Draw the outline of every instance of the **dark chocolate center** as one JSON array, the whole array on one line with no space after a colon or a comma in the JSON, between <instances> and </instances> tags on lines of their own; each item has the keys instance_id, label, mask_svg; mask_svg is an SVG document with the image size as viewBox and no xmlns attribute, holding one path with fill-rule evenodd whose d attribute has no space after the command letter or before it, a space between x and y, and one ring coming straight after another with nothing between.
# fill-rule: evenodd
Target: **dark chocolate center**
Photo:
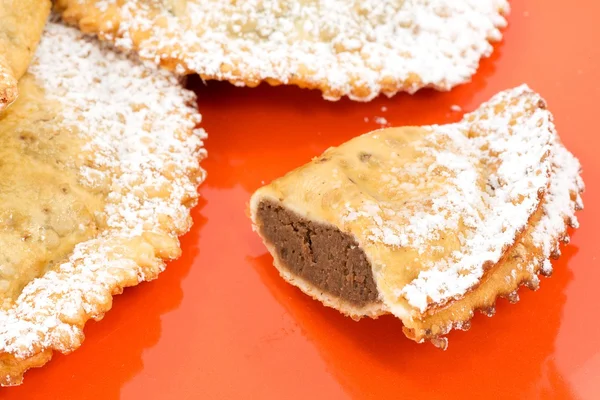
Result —
<instances>
[{"instance_id":1,"label":"dark chocolate center","mask_svg":"<svg viewBox=\"0 0 600 400\"><path fill-rule=\"evenodd\" d=\"M261 201L258 207L257 222L263 237L274 246L283 267L312 284L319 289L359 307L378 301L378 293L372 274L372 270L364 252L351 235L342 232L337 228L308 220L272 201Z\"/></svg>"}]
</instances>

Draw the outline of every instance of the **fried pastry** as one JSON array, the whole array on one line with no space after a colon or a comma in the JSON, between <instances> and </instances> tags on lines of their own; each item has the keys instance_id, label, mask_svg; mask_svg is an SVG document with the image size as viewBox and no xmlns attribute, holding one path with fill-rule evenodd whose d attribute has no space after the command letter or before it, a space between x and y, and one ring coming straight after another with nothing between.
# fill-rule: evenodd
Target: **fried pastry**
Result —
<instances>
[{"instance_id":1,"label":"fried pastry","mask_svg":"<svg viewBox=\"0 0 600 400\"><path fill-rule=\"evenodd\" d=\"M322 90L325 99L336 100L345 95L354 100L369 101L381 93L391 96L400 91L414 92L427 86L444 91L469 80L476 70L480 59L492 53L491 43L501 39L500 28L505 27L509 6L507 0L437 0L384 0L353 1L337 0L302 1L282 0L263 1L179 0L108 0L59 0L55 3L66 21L79 26L83 31L96 34L126 49L134 49L143 57L181 74L198 73L204 80L214 79L228 81L239 86L255 86L264 81L272 85L287 84Z\"/></svg>"},{"instance_id":2,"label":"fried pastry","mask_svg":"<svg viewBox=\"0 0 600 400\"><path fill-rule=\"evenodd\" d=\"M51 5L50 0L0 0L0 112L14 101L18 95L17 81L24 74L42 33L47 18L49 14Z\"/></svg>"},{"instance_id":3,"label":"fried pastry","mask_svg":"<svg viewBox=\"0 0 600 400\"><path fill-rule=\"evenodd\" d=\"M390 313L401 319L407 336L419 342L428 340L443 348L448 344L444 336L453 328L468 329L475 309L491 314L498 296L518 300L517 289L524 284L535 290L539 285L538 273L549 275L551 270L550 258L559 254L558 244L567 241L567 226L578 226L574 211L583 207L579 193L583 190L579 163L560 142L544 100L525 85L500 93L456 124L382 129L360 136L336 148L331 148L311 162L259 189L251 198L250 211L254 227L273 256L275 265L283 278L309 295L355 319Z\"/></svg>"},{"instance_id":4,"label":"fried pastry","mask_svg":"<svg viewBox=\"0 0 600 400\"><path fill-rule=\"evenodd\" d=\"M165 261L180 256L179 236L191 227L190 209L197 203L197 188L206 175L198 163L206 155L203 146L204 132L196 127L200 120L193 93L181 88L178 81L168 72L144 65L136 58L123 55L72 28L52 22L47 26L28 71L19 82L20 97L0 117L0 342L0 385L19 385L27 368L42 366L51 358L53 351L68 353L79 347L84 338L83 327L89 319L99 320L111 308L112 298L126 287L156 278L165 266Z\"/></svg>"}]
</instances>

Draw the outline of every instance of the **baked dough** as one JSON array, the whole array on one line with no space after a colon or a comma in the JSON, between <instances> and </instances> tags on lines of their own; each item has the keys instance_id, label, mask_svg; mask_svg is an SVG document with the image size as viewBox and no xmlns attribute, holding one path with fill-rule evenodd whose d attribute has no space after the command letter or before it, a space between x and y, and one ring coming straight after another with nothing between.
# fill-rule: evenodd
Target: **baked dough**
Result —
<instances>
[{"instance_id":1,"label":"baked dough","mask_svg":"<svg viewBox=\"0 0 600 400\"><path fill-rule=\"evenodd\" d=\"M56 5L67 22L79 26L84 32L93 33L126 49L133 49L141 55L181 74L197 73L205 80L213 79L229 81L238 86L255 86L264 81L273 85L286 84L322 90L325 99L336 100L345 95L354 100L369 101L381 93L391 96L400 91L414 92L424 87L446 90L468 81L475 72L481 58L491 55L493 42L501 40L500 28L505 27L509 6L507 0L353 0L322 0L316 1L270 0L225 1L221 0L131 0L127 1L103 0L57 0Z\"/></svg>"},{"instance_id":2,"label":"baked dough","mask_svg":"<svg viewBox=\"0 0 600 400\"><path fill-rule=\"evenodd\" d=\"M544 100L525 85L500 93L456 124L382 129L360 136L336 148L329 149L320 157L259 189L251 198L250 207L254 227L273 256L275 265L285 279L324 304L356 319L390 313L403 320L405 335L419 342L430 340L442 347L446 346L445 334L452 328L466 329L476 309L491 313L498 297L518 298L516 291L522 283L535 289L539 282L537 273L551 273L550 257L558 255L558 244L567 240L567 225L576 226L575 210L583 207L579 194L583 189L579 163L560 143Z\"/></svg>"},{"instance_id":3,"label":"baked dough","mask_svg":"<svg viewBox=\"0 0 600 400\"><path fill-rule=\"evenodd\" d=\"M24 74L42 33L47 18L49 14L51 5L50 0L0 0L0 112L16 99L18 95L17 83L19 78Z\"/></svg>"},{"instance_id":4,"label":"baked dough","mask_svg":"<svg viewBox=\"0 0 600 400\"><path fill-rule=\"evenodd\" d=\"M0 385L18 385L28 368L41 366L51 358L53 351L68 353L79 347L84 338L83 327L89 319L99 320L111 308L112 298L126 287L156 278L165 266L164 261L180 256L179 237L191 227L190 209L197 203L197 187L206 176L198 163L206 154L203 148L204 132L196 127L200 120L193 93L185 90L170 73L145 66L135 58L123 55L72 28L51 22L47 27L27 73L19 82L20 98L0 116L0 334Z\"/></svg>"}]
</instances>

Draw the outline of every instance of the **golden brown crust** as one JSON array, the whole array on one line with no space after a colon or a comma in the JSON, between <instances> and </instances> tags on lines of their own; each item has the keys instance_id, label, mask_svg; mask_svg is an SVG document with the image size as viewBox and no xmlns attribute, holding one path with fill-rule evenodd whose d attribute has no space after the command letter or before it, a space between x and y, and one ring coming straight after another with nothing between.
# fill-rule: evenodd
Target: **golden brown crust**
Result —
<instances>
[{"instance_id":1,"label":"golden brown crust","mask_svg":"<svg viewBox=\"0 0 600 400\"><path fill-rule=\"evenodd\" d=\"M28 369L41 367L49 361L52 357L52 351L48 348L25 359L16 358L13 354L5 353L0 353L0 374L3 378L0 382L0 386L13 386L22 384L24 374Z\"/></svg>"},{"instance_id":2,"label":"golden brown crust","mask_svg":"<svg viewBox=\"0 0 600 400\"><path fill-rule=\"evenodd\" d=\"M447 347L447 340L443 337L453 329L466 330L470 328L475 311L479 311L488 316L493 316L495 312L495 305L499 298L505 298L513 304L519 301L518 290L523 286L535 291L540 287L539 275L547 276L551 275L551 269L544 270L544 263L548 268L549 261L542 248L533 244L532 233L544 214L543 206L534 215L528 228L521 238L490 271L480 286L462 298L444 308L431 313L422 319L414 322L411 327L404 326L403 330L406 336L418 342L429 341L442 348ZM564 216L564 228L557 237L552 239L552 245L556 251L561 243L568 243L567 228L571 224L570 217Z\"/></svg>"},{"instance_id":3,"label":"golden brown crust","mask_svg":"<svg viewBox=\"0 0 600 400\"><path fill-rule=\"evenodd\" d=\"M309 2L294 4L281 1L272 2L172 1L156 1L100 2L96 0L59 0L55 5L68 23L76 25L82 30L118 44L181 74L197 73L204 79L226 80L236 85L253 87L264 81L272 85L289 84L322 91L325 99L336 100L346 95L354 100L367 101L382 93L390 96L400 91L413 92L426 86L446 91L456 85L468 81L475 72L480 58L488 56L492 50L490 43L501 39L500 28L505 26L509 6L505 0L472 2L445 1L435 7L426 1L382 2L377 0L356 2L329 0L316 5ZM418 15L432 23L421 24ZM477 24L468 23L477 19Z\"/></svg>"},{"instance_id":4,"label":"golden brown crust","mask_svg":"<svg viewBox=\"0 0 600 400\"><path fill-rule=\"evenodd\" d=\"M50 0L0 0L0 112L14 101L18 95L17 82L25 72L41 36L43 28L49 14L51 5Z\"/></svg>"},{"instance_id":5,"label":"golden brown crust","mask_svg":"<svg viewBox=\"0 0 600 400\"><path fill-rule=\"evenodd\" d=\"M21 384L23 374L28 368L41 366L51 358L53 352L69 353L79 347L84 339L83 328L88 319L100 320L112 305L112 296L121 293L124 288L156 278L165 267L165 261L179 257L181 251L177 237L187 231L192 223L189 212L196 203L198 186L206 176L198 163L207 155L203 147L204 132L196 127L200 120L193 93L182 88L170 73L143 66L137 59L120 54L70 28L54 23L49 23L28 72L21 81L22 97L3 115L2 124L15 124L36 133L48 133L57 141L65 131L80 139L84 146L66 154L77 154L60 160L63 167L76 172L79 178L76 190L97 193L104 198L103 209L97 216L99 232L90 239L77 243L71 253L26 285L16 299L9 298L0 309L0 386ZM63 157L64 152L53 152L51 145L40 154L37 148L23 148L28 156L34 155L38 163L56 164L56 157ZM49 118L34 118L36 110L45 110ZM31 88L36 88L36 96L30 96Z\"/></svg>"},{"instance_id":6,"label":"golden brown crust","mask_svg":"<svg viewBox=\"0 0 600 400\"><path fill-rule=\"evenodd\" d=\"M489 316L495 314L495 304L498 298L503 297L514 303L519 300L518 289L523 286L536 291L539 287L539 275L550 276L552 272L551 259L557 259L560 255L559 245L569 243L567 227L578 228L578 223L575 213L583 208L581 194L584 190L584 185L580 175L580 164L564 147L557 138L553 146L553 168L550 186L540 207L532 216L526 229L519 240L507 251L500 262L494 266L480 286L463 298L436 313L431 313L413 326L414 329L406 329L406 334L416 340L433 340L445 345L445 340L437 341L450 330L455 328L465 330L470 327L470 321L476 309Z\"/></svg>"},{"instance_id":7,"label":"golden brown crust","mask_svg":"<svg viewBox=\"0 0 600 400\"><path fill-rule=\"evenodd\" d=\"M251 197L250 212L256 230L274 258L275 265L285 279L311 296L353 318L391 313L403 320L405 335L418 342L431 341L442 349L448 344L444 336L452 329L468 329L475 310L493 315L495 301L501 296L516 302L518 288L523 285L536 289L539 285L538 274L549 275L551 269L550 258L557 256L559 244L566 241L567 225L577 227L576 211L582 208L580 194L583 190L579 162L560 143L544 101L525 85L501 93L456 124L443 126L396 128L372 132L329 150L321 157L260 189ZM364 314L348 303L294 276L277 256L276 248L260 231L257 210L262 201L272 202L301 217L352 235L369 260L379 293L379 301L366 305ZM419 158L432 152L437 155L437 162L420 164ZM437 142L448 144L445 136L454 137L453 147L436 148ZM458 195L448 183L458 176ZM478 209L480 199L495 205ZM479 176L485 176L484 185L471 184L479 181ZM469 150L469 140L475 140L475 150ZM473 204L477 212L473 213L467 204ZM459 224L451 222L458 214ZM469 157L461 159L464 150ZM436 180L443 186L439 191Z\"/></svg>"},{"instance_id":8,"label":"golden brown crust","mask_svg":"<svg viewBox=\"0 0 600 400\"><path fill-rule=\"evenodd\" d=\"M18 97L17 81L11 68L9 67L8 62L0 52L0 112L13 102Z\"/></svg>"}]
</instances>

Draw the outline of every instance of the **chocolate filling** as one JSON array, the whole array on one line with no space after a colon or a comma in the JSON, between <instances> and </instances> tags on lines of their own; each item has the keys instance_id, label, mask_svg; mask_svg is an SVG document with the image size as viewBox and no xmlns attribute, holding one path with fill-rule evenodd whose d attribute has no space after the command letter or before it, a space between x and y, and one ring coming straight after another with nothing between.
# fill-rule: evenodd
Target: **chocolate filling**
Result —
<instances>
[{"instance_id":1,"label":"chocolate filling","mask_svg":"<svg viewBox=\"0 0 600 400\"><path fill-rule=\"evenodd\" d=\"M337 228L308 220L272 201L260 201L257 213L257 222L263 237L275 247L278 256L284 267L294 274L304 279L321 290L359 307L378 301L378 293L372 274L371 266L365 254L351 235L342 232Z\"/></svg>"}]
</instances>

